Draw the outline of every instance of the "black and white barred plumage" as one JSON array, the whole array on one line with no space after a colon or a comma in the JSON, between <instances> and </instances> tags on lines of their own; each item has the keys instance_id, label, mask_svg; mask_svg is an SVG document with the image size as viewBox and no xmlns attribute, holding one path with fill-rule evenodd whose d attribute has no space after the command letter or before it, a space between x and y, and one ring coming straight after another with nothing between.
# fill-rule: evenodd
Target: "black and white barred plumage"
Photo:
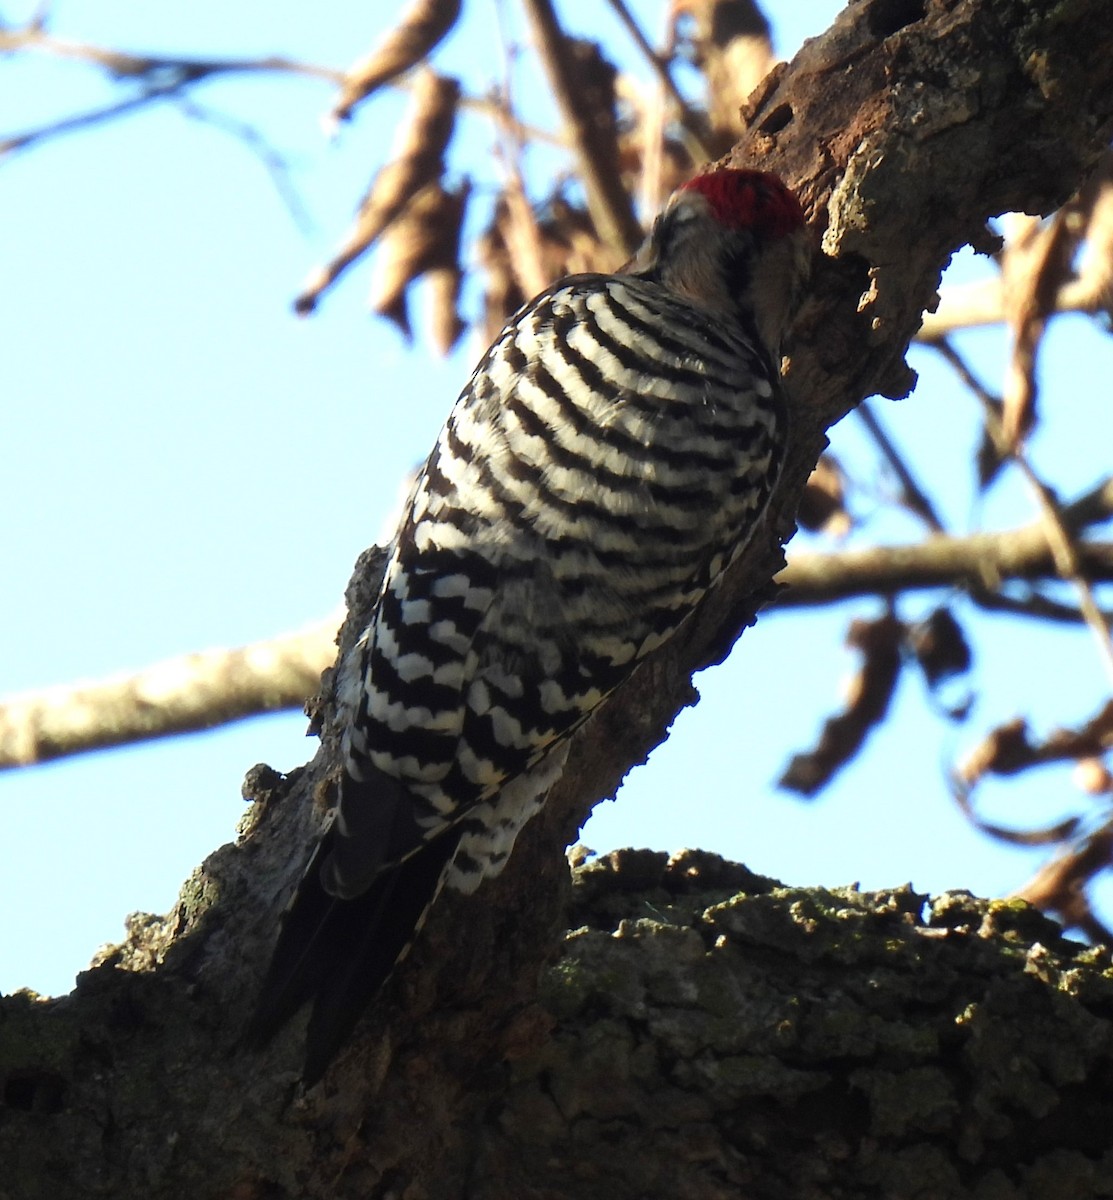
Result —
<instances>
[{"instance_id":1,"label":"black and white barred plumage","mask_svg":"<svg viewBox=\"0 0 1113 1200\"><path fill-rule=\"evenodd\" d=\"M406 948L442 884L466 892L503 868L520 827L539 809L563 765L569 736L645 655L666 641L746 544L761 519L779 471L787 433L779 385L780 340L804 259L800 206L775 176L724 169L696 179L676 194L626 274L569 276L516 313L474 371L415 484L346 693L345 770L337 816L319 846L288 914L251 1031L263 1042L303 1003L313 998L305 1078L315 1081Z\"/></svg>"}]
</instances>

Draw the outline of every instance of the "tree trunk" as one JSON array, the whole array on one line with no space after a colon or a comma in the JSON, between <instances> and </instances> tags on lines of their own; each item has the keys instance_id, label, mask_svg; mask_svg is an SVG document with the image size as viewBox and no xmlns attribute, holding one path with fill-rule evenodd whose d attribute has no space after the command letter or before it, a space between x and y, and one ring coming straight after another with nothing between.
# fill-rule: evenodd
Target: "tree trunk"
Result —
<instances>
[{"instance_id":1,"label":"tree trunk","mask_svg":"<svg viewBox=\"0 0 1113 1200\"><path fill-rule=\"evenodd\" d=\"M317 714L323 743L312 764L286 778L257 767L245 788L257 802L238 843L218 849L191 878L169 917L133 919L127 940L57 1001L16 994L0 1006L0 1200L99 1196L280 1198L629 1197L1083 1197L1113 1194L1113 1122L1109 1108L1113 1003L1107 955L1071 946L1030 909L951 896L936 902L924 923L920 896L785 890L710 856L624 853L580 870L572 887L562 852L593 805L660 741L678 709L694 701L691 672L722 657L767 595L800 492L829 427L867 394L904 395L913 380L902 356L950 254L966 242L986 247L985 219L1010 208L1047 213L1077 188L1113 131L1113 6L1106 0L860 0L754 95L732 161L779 171L800 192L823 247L786 376L795 414L791 459L773 508L770 529L677 637L643 666L576 738L567 772L498 881L436 908L419 943L320 1086L299 1091L300 1022L259 1055L235 1048L288 895L320 822L337 756L330 678ZM371 553L357 567L341 644L349 647L365 618L381 559Z\"/></svg>"}]
</instances>

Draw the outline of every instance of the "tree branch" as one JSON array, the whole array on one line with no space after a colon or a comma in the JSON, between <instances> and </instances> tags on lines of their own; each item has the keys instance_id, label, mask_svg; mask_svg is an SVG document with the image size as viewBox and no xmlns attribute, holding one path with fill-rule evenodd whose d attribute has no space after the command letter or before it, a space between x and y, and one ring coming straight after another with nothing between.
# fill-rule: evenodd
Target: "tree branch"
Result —
<instances>
[{"instance_id":1,"label":"tree branch","mask_svg":"<svg viewBox=\"0 0 1113 1200\"><path fill-rule=\"evenodd\" d=\"M998 277L961 285L954 285L943 290L936 312L925 312L917 340L921 342L934 343L958 331L991 325L1003 324L1007 320L1002 283ZM1068 283L1058 289L1053 299L1052 310L1057 313L1078 313L1093 315L1108 309L1109 297L1089 279L1079 279Z\"/></svg>"},{"instance_id":2,"label":"tree branch","mask_svg":"<svg viewBox=\"0 0 1113 1200\"><path fill-rule=\"evenodd\" d=\"M345 72L338 69L281 56L214 59L168 56L142 55L50 35L38 22L16 29L0 29L0 54L31 50L80 61L99 67L118 81L128 79L155 84L160 87L183 86L215 75L253 73L281 73L307 76L339 84L345 79Z\"/></svg>"},{"instance_id":3,"label":"tree branch","mask_svg":"<svg viewBox=\"0 0 1113 1200\"><path fill-rule=\"evenodd\" d=\"M1059 502L1051 489L1043 482L1029 462L1021 441L1007 433L1002 417L1005 408L989 393L951 344L945 340L936 344L938 349L969 386L983 407L985 428L1003 461L1010 461L1023 476L1042 514L1042 526L1060 578L1072 585L1077 593L1079 609L1092 634L1106 672L1113 683L1113 638L1109 617L1100 610L1094 597L1087 565L1082 562L1079 548L1074 545L1075 531L1060 510Z\"/></svg>"},{"instance_id":4,"label":"tree branch","mask_svg":"<svg viewBox=\"0 0 1113 1200\"><path fill-rule=\"evenodd\" d=\"M1043 523L1005 532L978 533L961 537L936 536L908 545L878 546L832 553L795 554L776 580L788 588L778 595L777 608L809 606L840 601L856 596L897 593L943 587L970 587L993 588L1011 581L1055 581L1058 577L1054 553L1049 545ZM1079 542L1079 561L1088 578L1096 582L1113 582L1113 543Z\"/></svg>"},{"instance_id":5,"label":"tree branch","mask_svg":"<svg viewBox=\"0 0 1113 1200\"><path fill-rule=\"evenodd\" d=\"M577 157L579 173L584 185L588 207L601 240L613 248L619 258L631 255L642 238L642 231L615 166L617 159L616 147L602 136L599 124L600 114L591 108L569 50L568 40L562 30L550 0L522 0L534 32L537 52L542 61Z\"/></svg>"},{"instance_id":6,"label":"tree branch","mask_svg":"<svg viewBox=\"0 0 1113 1200\"><path fill-rule=\"evenodd\" d=\"M306 629L230 650L214 649L156 664L140 672L97 682L61 686L0 699L0 770L35 764L78 753L209 728L262 713L301 708L316 689L321 673L335 660L336 615ZM1002 584L1054 582L1060 577L1042 521L1018 529L956 537L936 536L917 543L818 553L795 553L774 581L781 586L770 612L835 603L856 597L883 595L945 587L967 589L978 605L1045 619L1083 621L1083 614L1037 595L1021 600L999 592ZM1075 532L1113 517L1113 482L1110 478L1061 511L1065 527ZM1113 542L1079 541L1077 547L1079 566L1091 582L1113 582Z\"/></svg>"},{"instance_id":7,"label":"tree branch","mask_svg":"<svg viewBox=\"0 0 1113 1200\"><path fill-rule=\"evenodd\" d=\"M313 231L313 221L303 200L292 180L289 163L256 126L195 102L189 95L178 95L172 101L180 112L186 117L227 133L238 141L257 158L266 171L275 189L294 223L304 236Z\"/></svg>"},{"instance_id":8,"label":"tree branch","mask_svg":"<svg viewBox=\"0 0 1113 1200\"><path fill-rule=\"evenodd\" d=\"M919 485L910 468L888 435L883 425L868 403L864 402L857 408L857 414L878 447L883 457L901 484L901 503L920 518L935 533L944 533L944 526L928 496Z\"/></svg>"},{"instance_id":9,"label":"tree branch","mask_svg":"<svg viewBox=\"0 0 1113 1200\"><path fill-rule=\"evenodd\" d=\"M53 36L36 20L16 29L0 27L0 55L26 51L36 51L83 62L100 68L117 81L131 81L139 85L138 93L107 105L0 138L0 158L27 149L47 139L92 126L168 99L181 96L187 89L204 80L218 76L251 73L279 73L305 76L341 84L345 78L344 71L280 56L236 59L211 59L142 55Z\"/></svg>"},{"instance_id":10,"label":"tree branch","mask_svg":"<svg viewBox=\"0 0 1113 1200\"><path fill-rule=\"evenodd\" d=\"M208 728L268 712L302 707L319 685L321 672L334 657L338 616L304 630L236 649L212 649L164 661L135 674L122 674L106 680L62 686L8 697L0 702L0 769L41 763L77 753Z\"/></svg>"},{"instance_id":11,"label":"tree branch","mask_svg":"<svg viewBox=\"0 0 1113 1200\"><path fill-rule=\"evenodd\" d=\"M659 83L675 109L681 126L685 132L694 158L709 159L713 156L707 144L705 125L693 110L678 88L670 70L668 60L653 49L641 27L624 0L608 0L610 6L633 40L658 79Z\"/></svg>"}]
</instances>

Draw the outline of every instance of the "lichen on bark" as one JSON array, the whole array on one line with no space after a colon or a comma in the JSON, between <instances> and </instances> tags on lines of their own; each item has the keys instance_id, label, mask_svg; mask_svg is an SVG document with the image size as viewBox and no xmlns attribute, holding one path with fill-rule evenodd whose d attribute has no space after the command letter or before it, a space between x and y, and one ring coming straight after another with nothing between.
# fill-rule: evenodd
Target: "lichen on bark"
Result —
<instances>
[{"instance_id":1,"label":"lichen on bark","mask_svg":"<svg viewBox=\"0 0 1113 1200\"><path fill-rule=\"evenodd\" d=\"M548 969L541 996L556 1022L546 1046L515 1064L508 1093L479 1133L486 1162L480 1174L522 1197L746 1196L774 1200L837 1196L1008 1198L1108 1194L1113 1187L1113 1113L1106 1093L1113 1062L1113 973L1108 952L1066 940L1057 926L1024 904L986 901L958 891L929 900L908 886L885 891L787 888L708 855L623 852L579 869L572 913L582 923L567 935L560 961ZM475 1196L500 1195L495 1184Z\"/></svg>"}]
</instances>

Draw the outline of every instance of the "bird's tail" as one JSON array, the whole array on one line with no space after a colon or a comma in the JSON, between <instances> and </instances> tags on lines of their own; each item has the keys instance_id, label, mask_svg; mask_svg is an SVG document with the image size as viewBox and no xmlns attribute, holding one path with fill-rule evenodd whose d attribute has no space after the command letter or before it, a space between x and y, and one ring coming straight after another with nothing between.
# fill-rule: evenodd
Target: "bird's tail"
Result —
<instances>
[{"instance_id":1,"label":"bird's tail","mask_svg":"<svg viewBox=\"0 0 1113 1200\"><path fill-rule=\"evenodd\" d=\"M306 1002L314 1001L307 1038L303 1080L308 1087L319 1079L420 929L459 841L460 830L448 829L400 862L381 871L365 892L347 900L331 895L321 883L320 866L331 850L332 830L321 843L284 918L276 948L244 1040L249 1047L262 1048Z\"/></svg>"}]
</instances>

